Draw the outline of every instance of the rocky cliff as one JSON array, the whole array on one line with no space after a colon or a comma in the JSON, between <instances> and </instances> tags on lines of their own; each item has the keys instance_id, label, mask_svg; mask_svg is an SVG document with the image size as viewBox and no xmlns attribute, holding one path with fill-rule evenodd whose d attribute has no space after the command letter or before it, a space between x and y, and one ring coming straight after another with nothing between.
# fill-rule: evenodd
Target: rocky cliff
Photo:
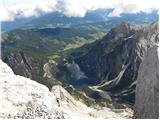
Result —
<instances>
[{"instance_id":1,"label":"rocky cliff","mask_svg":"<svg viewBox=\"0 0 160 120\"><path fill-rule=\"evenodd\" d=\"M130 113L125 111L117 113L113 112L111 109L107 108L103 108L97 107L99 108L88 107L82 102L79 100L77 100L70 95L64 88L58 85L52 87L51 91L45 86L42 85L36 82L24 77L16 75L13 72L8 66L0 60L0 101L1 99L0 106L0 119L15 119L19 118L24 119L30 119L39 118L44 119L44 118L48 119L67 118L74 118L74 119L78 118L82 119L83 118L123 118L132 117Z\"/></svg>"},{"instance_id":2,"label":"rocky cliff","mask_svg":"<svg viewBox=\"0 0 160 120\"><path fill-rule=\"evenodd\" d=\"M116 97L117 98L121 101L121 99L127 101L131 102L129 103L134 103L134 98L136 82L139 66L143 59L144 55L144 54L147 50L149 48L153 46L157 43L158 43L158 22L155 22L150 25L143 27L138 26L129 24L127 23L122 23L111 29L103 39L98 41L92 45L92 48L84 55L78 58L76 58L76 63L78 63L81 69L89 79L90 80L95 84L94 88L103 90L108 91L111 93L112 97Z\"/></svg>"},{"instance_id":3,"label":"rocky cliff","mask_svg":"<svg viewBox=\"0 0 160 120\"><path fill-rule=\"evenodd\" d=\"M54 71L50 69L55 67L52 66L54 66L53 63L49 63L49 61L44 57L36 57L33 55L26 54L22 51L16 50L18 51L10 51L12 52L4 51L2 48L2 60L10 66L16 75L20 75L34 80L42 84L48 86L46 87L51 88L53 86L54 82L54 80L49 77L51 77L49 72L53 72ZM55 74L54 72L52 76Z\"/></svg>"},{"instance_id":4,"label":"rocky cliff","mask_svg":"<svg viewBox=\"0 0 160 120\"><path fill-rule=\"evenodd\" d=\"M135 108L135 118L153 119L158 119L159 117L159 64L157 48L155 45L153 48L149 49L143 60L143 61L140 66L138 74L136 90Z\"/></svg>"}]
</instances>

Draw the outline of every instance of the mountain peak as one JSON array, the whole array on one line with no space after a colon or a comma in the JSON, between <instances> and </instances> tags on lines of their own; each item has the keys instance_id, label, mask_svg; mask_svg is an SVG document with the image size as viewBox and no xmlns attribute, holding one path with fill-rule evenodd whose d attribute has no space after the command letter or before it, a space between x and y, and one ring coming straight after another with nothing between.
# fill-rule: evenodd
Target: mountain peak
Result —
<instances>
[{"instance_id":1,"label":"mountain peak","mask_svg":"<svg viewBox=\"0 0 160 120\"><path fill-rule=\"evenodd\" d=\"M135 25L130 24L125 22L123 22L117 25L108 32L108 34L103 38L106 40L110 40L108 39L113 40L113 39L116 40L120 40L121 38L125 38L130 36L134 34L139 28Z\"/></svg>"},{"instance_id":2,"label":"mountain peak","mask_svg":"<svg viewBox=\"0 0 160 120\"><path fill-rule=\"evenodd\" d=\"M122 22L116 26L118 27L116 28L128 29L130 26L130 24L126 22Z\"/></svg>"},{"instance_id":3,"label":"mountain peak","mask_svg":"<svg viewBox=\"0 0 160 120\"><path fill-rule=\"evenodd\" d=\"M126 100L130 102L130 103L134 103L134 92L138 68L148 48L150 48L156 44L157 44L158 40L158 34L157 23L154 23L154 25L150 25L145 27L137 31L136 26L129 24L125 23L121 23L112 29L108 33L103 39L99 41L92 47L88 53L82 56L76 60L82 70L88 78L93 80L93 83L97 83L97 86L103 90L105 90L111 92L113 96L118 96L118 100L120 97L124 100Z\"/></svg>"},{"instance_id":4,"label":"mountain peak","mask_svg":"<svg viewBox=\"0 0 160 120\"><path fill-rule=\"evenodd\" d=\"M117 25L114 29L120 30L118 31L121 32L128 30L128 31L133 30L135 31L140 29L140 27L141 26L132 24L125 22L121 22L121 23Z\"/></svg>"}]
</instances>

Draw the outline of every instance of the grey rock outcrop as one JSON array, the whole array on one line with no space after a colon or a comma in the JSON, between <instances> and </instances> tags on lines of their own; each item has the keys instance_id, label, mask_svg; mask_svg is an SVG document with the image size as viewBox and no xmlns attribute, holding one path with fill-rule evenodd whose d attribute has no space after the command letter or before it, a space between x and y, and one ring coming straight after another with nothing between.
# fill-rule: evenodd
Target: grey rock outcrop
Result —
<instances>
[{"instance_id":1,"label":"grey rock outcrop","mask_svg":"<svg viewBox=\"0 0 160 120\"><path fill-rule=\"evenodd\" d=\"M93 44L92 48L88 51L85 55L81 56L75 60L79 65L81 69L85 74L91 81L93 83L97 86L95 87L109 92L111 92L112 98L114 98L118 101L125 101L129 102L133 104L135 99L135 93L136 81L138 73L139 66L140 64L143 60L144 55L148 49L152 47L156 44L157 44L159 40L158 38L159 34L158 29L158 22L155 22L151 24L140 28L134 25L131 25L126 23L122 23L118 25L114 28L109 31L106 36L104 36L102 40L100 40Z\"/></svg>"},{"instance_id":2,"label":"grey rock outcrop","mask_svg":"<svg viewBox=\"0 0 160 120\"><path fill-rule=\"evenodd\" d=\"M43 67L44 72L45 72L43 77L47 77L47 78L55 80L56 73L58 72L57 63L53 60L48 60L50 61L46 63Z\"/></svg>"},{"instance_id":3,"label":"grey rock outcrop","mask_svg":"<svg viewBox=\"0 0 160 120\"><path fill-rule=\"evenodd\" d=\"M153 48L149 49L143 60L143 61L140 66L138 74L136 90L135 108L135 118L143 118L148 119L159 118L159 65L157 48L155 45Z\"/></svg>"},{"instance_id":4,"label":"grey rock outcrop","mask_svg":"<svg viewBox=\"0 0 160 120\"><path fill-rule=\"evenodd\" d=\"M11 68L0 60L0 119L65 119L63 118L72 119L103 118L128 118L132 116L132 113L125 111L120 113L116 113L114 112L110 109L105 107L106 108L95 108L86 106L82 101L78 100L73 97L61 86L57 85L52 87L51 91L45 86L42 85L34 81L24 77L17 75L14 74Z\"/></svg>"},{"instance_id":5,"label":"grey rock outcrop","mask_svg":"<svg viewBox=\"0 0 160 120\"><path fill-rule=\"evenodd\" d=\"M2 61L8 64L12 69L16 75L20 75L34 80L37 81L37 82L47 86L50 90L53 85L52 80L46 76L47 77L43 77L44 73L46 73L47 72L43 70L44 64L47 64L48 62L48 60L46 58L42 57L43 58L37 57L30 55L27 54L22 51L12 51L11 53L5 52L7 51L2 50ZM45 70L47 70L46 68Z\"/></svg>"},{"instance_id":6,"label":"grey rock outcrop","mask_svg":"<svg viewBox=\"0 0 160 120\"><path fill-rule=\"evenodd\" d=\"M2 52L2 60L6 63L12 68L15 73L15 74L22 75L28 78L32 78L33 77L32 72L33 69L31 65L31 61L27 59L27 58L22 51L17 51L19 52L9 54L7 55L3 53L5 52Z\"/></svg>"}]
</instances>

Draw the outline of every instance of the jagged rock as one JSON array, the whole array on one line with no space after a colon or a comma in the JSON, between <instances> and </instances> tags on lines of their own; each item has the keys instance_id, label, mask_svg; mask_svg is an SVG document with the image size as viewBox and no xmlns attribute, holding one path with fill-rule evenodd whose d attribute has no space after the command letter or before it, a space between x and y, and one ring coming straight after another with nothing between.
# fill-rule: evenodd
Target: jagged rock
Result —
<instances>
[{"instance_id":1,"label":"jagged rock","mask_svg":"<svg viewBox=\"0 0 160 120\"><path fill-rule=\"evenodd\" d=\"M65 102L65 99L73 99L75 104L78 104L80 108L84 108L84 107L88 108L83 103L82 106L75 101L69 94L69 93L60 86L54 86L52 92L49 92L48 88L36 82L20 76L16 76L8 66L1 61L0 62L0 93L1 97L0 108L0 118L23 118L27 119L40 118L68 118L75 116L70 114L75 111L70 110L69 105L71 103L73 107L75 105L68 101L68 105L66 100ZM59 100L59 104L63 105L61 106L58 105L57 100L61 95L66 95L60 98ZM62 108L66 106L66 109ZM54 92L55 88L57 88L56 91L55 90ZM80 112L81 111L77 112L80 113Z\"/></svg>"},{"instance_id":2,"label":"jagged rock","mask_svg":"<svg viewBox=\"0 0 160 120\"><path fill-rule=\"evenodd\" d=\"M79 119L86 118L128 118L132 116L133 115L128 112L124 112L118 113L113 112L111 109L107 108L96 108L88 107L83 103L82 102L77 100L70 95L64 88L58 85L54 86L50 92L47 87L40 84L27 78L21 76L15 75L11 69L4 63L0 60L0 95L1 99L0 106L0 119L36 119L55 119L72 118L76 119L77 118L81 118Z\"/></svg>"},{"instance_id":3,"label":"jagged rock","mask_svg":"<svg viewBox=\"0 0 160 120\"><path fill-rule=\"evenodd\" d=\"M159 64L157 48L155 45L153 48L149 49L142 62L139 69L137 81L136 91L135 108L135 118L146 119L158 119L159 117Z\"/></svg>"},{"instance_id":4,"label":"jagged rock","mask_svg":"<svg viewBox=\"0 0 160 120\"><path fill-rule=\"evenodd\" d=\"M30 60L29 62L28 60L22 51L18 51L20 52L8 54L4 54L2 51L2 57L3 61L9 65L16 73L17 74L22 75L29 78L32 78L32 68L30 64Z\"/></svg>"},{"instance_id":5,"label":"jagged rock","mask_svg":"<svg viewBox=\"0 0 160 120\"><path fill-rule=\"evenodd\" d=\"M53 60L49 60L46 64L45 63L43 67L44 73L43 77L46 78L46 81L48 85L46 86L50 88L48 89L51 89L53 85L62 85L62 83L60 81L56 80L57 74L59 71L58 67L58 63L57 62Z\"/></svg>"},{"instance_id":6,"label":"jagged rock","mask_svg":"<svg viewBox=\"0 0 160 120\"><path fill-rule=\"evenodd\" d=\"M150 25L143 27L139 27L126 23L122 23L118 25L109 31L106 36L103 37L103 39L98 41L92 45L92 47L85 55L81 56L75 60L79 65L81 70L82 70L92 83L94 83L96 87L97 88L108 91L112 93L112 97L114 98L116 97L120 101L124 100L131 103L134 103L135 90L136 82L139 66L142 60L143 60L144 54L147 50L147 49L153 47L157 42L158 44L158 22L155 22Z\"/></svg>"},{"instance_id":7,"label":"jagged rock","mask_svg":"<svg viewBox=\"0 0 160 120\"><path fill-rule=\"evenodd\" d=\"M2 58L3 62L7 63L12 69L16 75L20 75L34 80L40 83L45 85L50 88L53 86L52 80L51 80L46 77L45 78L43 77L44 73L43 67L46 62L47 64L47 62L46 58L41 57L41 58L30 55L25 54L23 51L16 51L8 52L4 50L2 50Z\"/></svg>"},{"instance_id":8,"label":"jagged rock","mask_svg":"<svg viewBox=\"0 0 160 120\"><path fill-rule=\"evenodd\" d=\"M49 77L47 78L51 79L55 80L56 73L59 71L57 67L57 63L53 60L49 60L49 62L48 62L44 65L43 69L45 73L44 72L44 77Z\"/></svg>"}]
</instances>

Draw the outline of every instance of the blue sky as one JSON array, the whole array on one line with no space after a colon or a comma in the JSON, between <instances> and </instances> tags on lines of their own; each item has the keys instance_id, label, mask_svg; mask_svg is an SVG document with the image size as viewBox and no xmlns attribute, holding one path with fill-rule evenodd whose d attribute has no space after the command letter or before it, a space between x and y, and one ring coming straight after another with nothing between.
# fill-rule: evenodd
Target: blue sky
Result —
<instances>
[{"instance_id":1,"label":"blue sky","mask_svg":"<svg viewBox=\"0 0 160 120\"><path fill-rule=\"evenodd\" d=\"M39 15L39 11L46 13L52 12L55 11L61 12L63 14L67 16L74 16L83 17L85 14L87 10L93 10L101 8L105 8L112 9L114 10L109 14L109 17L111 17L115 16L120 17L122 13L130 13L147 12L151 12L151 11L159 8L159 0L0 0L0 10L1 14L0 19L2 21L9 21L13 20L18 17L26 17L37 16Z\"/></svg>"}]
</instances>

